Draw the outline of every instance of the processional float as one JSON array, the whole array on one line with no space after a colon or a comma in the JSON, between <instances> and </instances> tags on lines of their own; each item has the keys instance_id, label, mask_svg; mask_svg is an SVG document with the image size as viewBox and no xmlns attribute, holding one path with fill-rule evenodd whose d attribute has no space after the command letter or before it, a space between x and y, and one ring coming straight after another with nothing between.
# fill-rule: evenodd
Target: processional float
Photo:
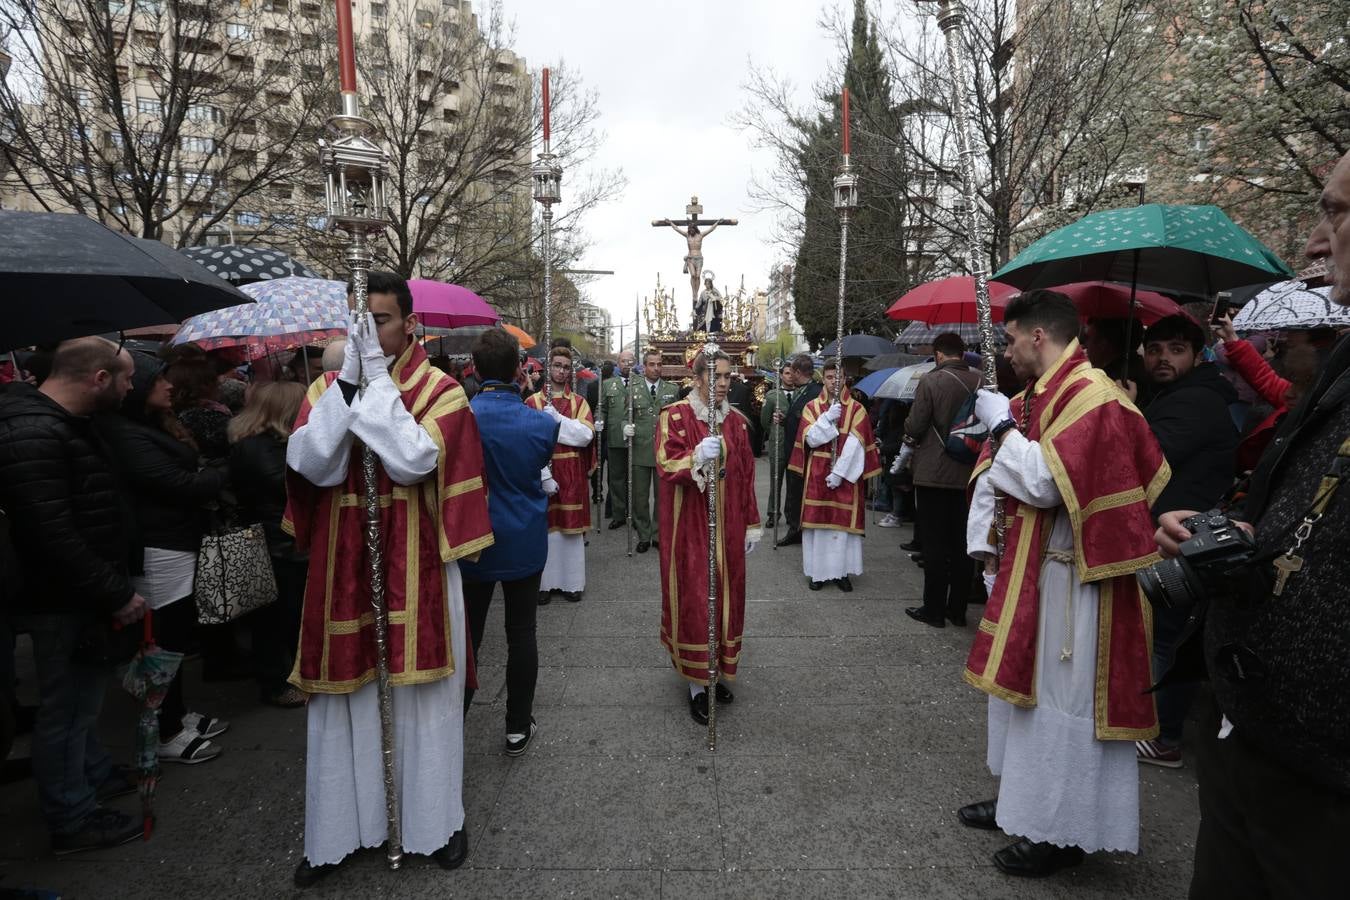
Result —
<instances>
[{"instance_id":1,"label":"processional float","mask_svg":"<svg viewBox=\"0 0 1350 900\"><path fill-rule=\"evenodd\" d=\"M336 0L341 100L340 112L328 120L329 139L319 142L320 161L324 172L328 227L346 232L349 240L346 255L358 328L364 328L368 311L368 276L373 260L371 240L387 227L385 192L388 156L370 137L373 127L361 114L357 89L351 2ZM387 822L387 858L390 869L398 869L402 859L400 799L395 758L392 693L389 670L388 615L380 517L378 473L374 451L363 443L361 459L366 517L365 539L370 568L372 610L376 645L376 678L381 734L381 755ZM358 391L363 394L370 380L363 370Z\"/></svg>"}]
</instances>

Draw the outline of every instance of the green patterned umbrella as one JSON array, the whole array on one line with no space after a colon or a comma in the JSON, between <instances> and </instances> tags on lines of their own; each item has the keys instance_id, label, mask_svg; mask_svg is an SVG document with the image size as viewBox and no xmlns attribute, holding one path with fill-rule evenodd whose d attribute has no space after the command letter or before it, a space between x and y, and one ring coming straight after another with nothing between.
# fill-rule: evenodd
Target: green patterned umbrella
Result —
<instances>
[{"instance_id":1,"label":"green patterned umbrella","mask_svg":"<svg viewBox=\"0 0 1350 900\"><path fill-rule=\"evenodd\" d=\"M1150 204L1092 213L1037 240L995 274L997 280L1025 289L1096 280L1115 281L1170 293L1210 299L1219 291L1294 274L1275 254L1216 207Z\"/></svg>"}]
</instances>

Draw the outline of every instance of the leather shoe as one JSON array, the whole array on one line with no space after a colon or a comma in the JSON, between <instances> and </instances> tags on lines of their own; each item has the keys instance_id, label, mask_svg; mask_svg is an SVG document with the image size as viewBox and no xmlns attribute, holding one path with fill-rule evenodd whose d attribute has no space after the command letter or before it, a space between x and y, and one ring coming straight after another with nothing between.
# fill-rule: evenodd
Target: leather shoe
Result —
<instances>
[{"instance_id":1,"label":"leather shoe","mask_svg":"<svg viewBox=\"0 0 1350 900\"><path fill-rule=\"evenodd\" d=\"M705 691L689 697L689 707L691 716L696 723L707 726L708 720L708 699Z\"/></svg>"},{"instance_id":2,"label":"leather shoe","mask_svg":"<svg viewBox=\"0 0 1350 900\"><path fill-rule=\"evenodd\" d=\"M959 809L956 814L961 823L969 827L987 830L998 830L999 827L996 822L997 799L993 799L970 804Z\"/></svg>"},{"instance_id":3,"label":"leather shoe","mask_svg":"<svg viewBox=\"0 0 1350 900\"><path fill-rule=\"evenodd\" d=\"M905 609L905 613L912 619L935 628L944 628L947 623L941 618L935 619L929 618L924 612L923 607L911 607Z\"/></svg>"},{"instance_id":4,"label":"leather shoe","mask_svg":"<svg viewBox=\"0 0 1350 900\"><path fill-rule=\"evenodd\" d=\"M551 602L552 596L552 591L540 591L538 597L537 606L543 606L547 605Z\"/></svg>"},{"instance_id":5,"label":"leather shoe","mask_svg":"<svg viewBox=\"0 0 1350 900\"><path fill-rule=\"evenodd\" d=\"M842 592L848 593L853 591L853 587L850 578L846 576L835 580L836 584Z\"/></svg>"},{"instance_id":6,"label":"leather shoe","mask_svg":"<svg viewBox=\"0 0 1350 900\"><path fill-rule=\"evenodd\" d=\"M610 523L608 527L609 530L616 530L622 528L626 526L626 521L622 520L615 520Z\"/></svg>"},{"instance_id":7,"label":"leather shoe","mask_svg":"<svg viewBox=\"0 0 1350 900\"><path fill-rule=\"evenodd\" d=\"M467 858L467 827L463 826L451 836L446 845L432 853L432 857L444 870L454 870L461 866Z\"/></svg>"},{"instance_id":8,"label":"leather shoe","mask_svg":"<svg viewBox=\"0 0 1350 900\"><path fill-rule=\"evenodd\" d=\"M1045 877L1063 869L1081 864L1085 857L1084 851L1077 846L1062 847L1046 842L1032 842L1026 839L1022 839L992 854L995 864L1004 874L1027 877Z\"/></svg>"},{"instance_id":9,"label":"leather shoe","mask_svg":"<svg viewBox=\"0 0 1350 900\"><path fill-rule=\"evenodd\" d=\"M573 603L582 601L582 591L575 591L573 592L563 592L563 596L567 601Z\"/></svg>"},{"instance_id":10,"label":"leather shoe","mask_svg":"<svg viewBox=\"0 0 1350 900\"><path fill-rule=\"evenodd\" d=\"M733 703L735 698L733 693L725 683L719 680L716 685L715 692L718 704L729 704Z\"/></svg>"},{"instance_id":11,"label":"leather shoe","mask_svg":"<svg viewBox=\"0 0 1350 900\"><path fill-rule=\"evenodd\" d=\"M809 585L809 589L813 591L820 591L823 587L824 582L812 580Z\"/></svg>"},{"instance_id":12,"label":"leather shoe","mask_svg":"<svg viewBox=\"0 0 1350 900\"><path fill-rule=\"evenodd\" d=\"M650 549L651 545L649 541L641 540L636 545L635 549L637 553L645 553Z\"/></svg>"},{"instance_id":13,"label":"leather shoe","mask_svg":"<svg viewBox=\"0 0 1350 900\"><path fill-rule=\"evenodd\" d=\"M949 615L945 618L953 625L957 627L967 627L968 622L966 617L964 614L958 615Z\"/></svg>"},{"instance_id":14,"label":"leather shoe","mask_svg":"<svg viewBox=\"0 0 1350 900\"><path fill-rule=\"evenodd\" d=\"M907 552L920 552L921 547L917 540L913 540L900 544L900 550Z\"/></svg>"},{"instance_id":15,"label":"leather shoe","mask_svg":"<svg viewBox=\"0 0 1350 900\"><path fill-rule=\"evenodd\" d=\"M788 532L783 538L779 540L776 546L783 547L792 545L801 544L802 540L802 535L800 530L794 530Z\"/></svg>"},{"instance_id":16,"label":"leather shoe","mask_svg":"<svg viewBox=\"0 0 1350 900\"><path fill-rule=\"evenodd\" d=\"M312 866L307 859L303 859L294 872L293 879L294 886L301 889L310 887L339 868L341 863L328 864Z\"/></svg>"}]
</instances>

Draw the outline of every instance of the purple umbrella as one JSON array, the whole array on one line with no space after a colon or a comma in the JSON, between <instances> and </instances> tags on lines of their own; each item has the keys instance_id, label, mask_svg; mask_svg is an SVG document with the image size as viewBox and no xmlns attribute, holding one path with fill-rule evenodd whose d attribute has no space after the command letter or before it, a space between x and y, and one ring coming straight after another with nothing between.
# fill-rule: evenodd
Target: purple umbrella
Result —
<instances>
[{"instance_id":1,"label":"purple umbrella","mask_svg":"<svg viewBox=\"0 0 1350 900\"><path fill-rule=\"evenodd\" d=\"M474 325L496 325L500 320L500 315L482 298L465 287L429 280L415 279L408 282L413 299L414 312L418 314L421 324L432 327L455 328Z\"/></svg>"}]
</instances>

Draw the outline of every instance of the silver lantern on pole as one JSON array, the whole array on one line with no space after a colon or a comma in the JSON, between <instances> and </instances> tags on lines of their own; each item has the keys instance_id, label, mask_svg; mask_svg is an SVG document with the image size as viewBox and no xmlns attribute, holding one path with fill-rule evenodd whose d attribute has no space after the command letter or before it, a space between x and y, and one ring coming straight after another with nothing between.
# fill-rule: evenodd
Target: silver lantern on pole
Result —
<instances>
[{"instance_id":1,"label":"silver lantern on pole","mask_svg":"<svg viewBox=\"0 0 1350 900\"><path fill-rule=\"evenodd\" d=\"M543 142L542 151L531 168L534 200L541 204L543 224L541 250L543 259L544 279L543 313L544 377L545 400L551 402L552 397L551 368L551 326L553 246L551 229L553 217L552 206L561 200L560 186L562 170L551 150L551 133L549 69L545 67L542 71L541 93L543 122Z\"/></svg>"},{"instance_id":2,"label":"silver lantern on pole","mask_svg":"<svg viewBox=\"0 0 1350 900\"><path fill-rule=\"evenodd\" d=\"M374 259L371 240L388 225L386 195L388 155L370 136L374 126L361 116L355 81L354 42L352 38L350 4L338 2L338 40L342 82L341 112L328 120L329 140L319 140L320 160L324 176L328 228L345 232L349 241L345 256L349 269L357 327L366 328L368 308L368 276ZM402 858L400 798L395 759L392 693L389 668L389 623L380 515L378 471L375 454L369 446L363 444L361 458L366 518L365 540L370 569L371 603L376 645L376 678L381 734L381 756L387 820L387 861L391 869L399 868ZM358 389L363 394L369 379L363 370Z\"/></svg>"},{"instance_id":3,"label":"silver lantern on pole","mask_svg":"<svg viewBox=\"0 0 1350 900\"><path fill-rule=\"evenodd\" d=\"M845 310L847 275L847 248L850 213L858 207L858 176L852 171L850 155L851 149L849 107L849 93L846 86L842 91L842 163L840 172L833 181L833 202L840 221L840 257L837 305L835 369L835 391L830 403L842 403L845 385L842 346L845 333ZM832 465L837 459L839 441L831 441L831 455Z\"/></svg>"}]
</instances>

